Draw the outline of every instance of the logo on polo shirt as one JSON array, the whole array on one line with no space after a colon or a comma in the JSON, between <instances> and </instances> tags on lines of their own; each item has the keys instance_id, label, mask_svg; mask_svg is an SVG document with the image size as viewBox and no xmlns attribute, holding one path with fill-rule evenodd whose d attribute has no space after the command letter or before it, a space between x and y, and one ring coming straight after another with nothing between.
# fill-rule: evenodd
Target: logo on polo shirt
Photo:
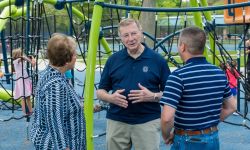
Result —
<instances>
[{"instance_id":1,"label":"logo on polo shirt","mask_svg":"<svg viewBox=\"0 0 250 150\"><path fill-rule=\"evenodd\" d=\"M148 66L144 66L143 68L143 72L146 72L144 73L148 72L149 69Z\"/></svg>"}]
</instances>

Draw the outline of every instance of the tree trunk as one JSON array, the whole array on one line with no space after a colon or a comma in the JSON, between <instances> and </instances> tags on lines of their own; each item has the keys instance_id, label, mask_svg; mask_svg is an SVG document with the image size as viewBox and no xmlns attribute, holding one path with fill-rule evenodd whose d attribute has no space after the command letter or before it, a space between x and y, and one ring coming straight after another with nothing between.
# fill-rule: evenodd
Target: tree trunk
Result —
<instances>
[{"instance_id":1,"label":"tree trunk","mask_svg":"<svg viewBox=\"0 0 250 150\"><path fill-rule=\"evenodd\" d=\"M153 12L141 12L140 18L139 20L142 26L143 31L153 36L154 38L155 34L155 13ZM155 7L156 3L155 0L143 0L143 7ZM154 41L153 41L147 37L146 36L145 43L151 48L155 47L154 46Z\"/></svg>"}]
</instances>

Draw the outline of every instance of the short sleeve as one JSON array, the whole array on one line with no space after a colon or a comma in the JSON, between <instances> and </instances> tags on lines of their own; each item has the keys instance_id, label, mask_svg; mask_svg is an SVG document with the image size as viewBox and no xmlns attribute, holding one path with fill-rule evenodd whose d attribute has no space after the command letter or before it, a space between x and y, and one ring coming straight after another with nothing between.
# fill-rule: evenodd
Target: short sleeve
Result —
<instances>
[{"instance_id":1,"label":"short sleeve","mask_svg":"<svg viewBox=\"0 0 250 150\"><path fill-rule=\"evenodd\" d=\"M176 73L172 73L174 74L169 75L168 80L167 80L165 88L163 92L163 95L160 101L161 104L168 105L176 109L178 104L179 104L179 100L180 100L182 96L183 86L182 80Z\"/></svg>"}]
</instances>

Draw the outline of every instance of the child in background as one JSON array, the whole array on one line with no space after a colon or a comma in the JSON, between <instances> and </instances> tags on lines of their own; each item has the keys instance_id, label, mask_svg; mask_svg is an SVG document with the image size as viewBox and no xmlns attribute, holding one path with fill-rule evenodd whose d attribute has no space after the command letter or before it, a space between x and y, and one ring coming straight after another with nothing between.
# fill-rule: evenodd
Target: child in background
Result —
<instances>
[{"instance_id":1,"label":"child in background","mask_svg":"<svg viewBox=\"0 0 250 150\"><path fill-rule=\"evenodd\" d=\"M231 65L228 61L226 65L223 63L222 65L221 63L221 67L225 72L226 73L230 88L232 93L235 98L237 97L237 87L238 85L237 80L240 76L236 69L237 64L235 60L232 60ZM239 115L235 112L232 114L237 115Z\"/></svg>"},{"instance_id":2,"label":"child in background","mask_svg":"<svg viewBox=\"0 0 250 150\"><path fill-rule=\"evenodd\" d=\"M15 100L21 98L22 98L21 104L22 108L22 111L27 115L31 115L32 113L32 104L30 98L30 97L32 93L32 82L30 78L28 76L26 62L27 61L34 67L36 62L34 58L33 57L29 58L23 55L22 56L22 51L19 47L18 49L14 49L12 53L13 59L13 63L16 76L16 81L14 89L14 98ZM26 101L25 101L24 99L26 99ZM26 104L24 103L26 102Z\"/></svg>"},{"instance_id":3,"label":"child in background","mask_svg":"<svg viewBox=\"0 0 250 150\"><path fill-rule=\"evenodd\" d=\"M231 91L234 97L235 96L236 98L237 92L237 88L238 84L237 82L237 78L241 77L240 76L235 67L236 67L237 64L235 60L233 60L231 64L231 66L228 62L226 68L226 73L229 83L229 85L231 89Z\"/></svg>"}]
</instances>

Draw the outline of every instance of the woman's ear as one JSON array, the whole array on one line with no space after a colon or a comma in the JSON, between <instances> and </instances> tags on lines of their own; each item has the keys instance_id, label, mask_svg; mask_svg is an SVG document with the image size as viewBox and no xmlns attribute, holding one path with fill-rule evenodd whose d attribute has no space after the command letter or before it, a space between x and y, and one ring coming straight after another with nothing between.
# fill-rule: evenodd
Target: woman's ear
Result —
<instances>
[{"instance_id":1,"label":"woman's ear","mask_svg":"<svg viewBox=\"0 0 250 150\"><path fill-rule=\"evenodd\" d=\"M67 68L68 71L69 67L69 62L66 62L64 66L66 68Z\"/></svg>"}]
</instances>

